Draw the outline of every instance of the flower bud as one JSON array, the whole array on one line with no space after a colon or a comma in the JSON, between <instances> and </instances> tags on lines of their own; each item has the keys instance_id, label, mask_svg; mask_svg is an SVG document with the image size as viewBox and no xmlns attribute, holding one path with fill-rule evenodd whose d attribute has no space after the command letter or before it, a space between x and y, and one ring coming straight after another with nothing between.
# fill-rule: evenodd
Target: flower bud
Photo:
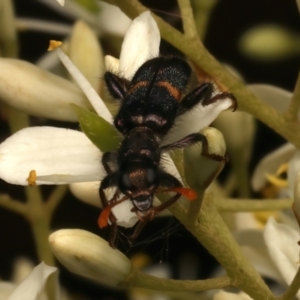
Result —
<instances>
[{"instance_id":1,"label":"flower bud","mask_svg":"<svg viewBox=\"0 0 300 300\"><path fill-rule=\"evenodd\" d=\"M282 59L287 57L298 52L299 48L299 36L292 32L282 27L268 24L270 25L265 25L256 27L251 29L244 34L240 42L240 48L243 53L253 58L263 60L271 60Z\"/></svg>"},{"instance_id":2,"label":"flower bud","mask_svg":"<svg viewBox=\"0 0 300 300\"><path fill-rule=\"evenodd\" d=\"M60 262L72 272L95 281L102 284L114 287L117 286L126 280L130 273L132 268L131 262L119 251L111 248L106 241L94 234L87 231L76 229L65 229L54 232L50 235L49 240L50 246L54 254Z\"/></svg>"},{"instance_id":3,"label":"flower bud","mask_svg":"<svg viewBox=\"0 0 300 300\"><path fill-rule=\"evenodd\" d=\"M186 179L189 185L193 188L202 188L206 189L223 168L224 163L217 160L211 159L206 157L201 154L202 150L202 143L197 143L189 147L184 150L184 164ZM224 138L221 132L216 129L211 127L208 127L200 132L207 138L207 140L209 147L209 154L216 155L223 157L225 156L226 148Z\"/></svg>"},{"instance_id":4,"label":"flower bud","mask_svg":"<svg viewBox=\"0 0 300 300\"><path fill-rule=\"evenodd\" d=\"M38 68L32 64L20 60L0 58L0 97L2 101L15 108L23 111L31 115L55 119L56 120L77 121L77 116L68 103L74 103L82 107L90 107L88 101L82 92L77 86L66 80L47 71Z\"/></svg>"}]
</instances>

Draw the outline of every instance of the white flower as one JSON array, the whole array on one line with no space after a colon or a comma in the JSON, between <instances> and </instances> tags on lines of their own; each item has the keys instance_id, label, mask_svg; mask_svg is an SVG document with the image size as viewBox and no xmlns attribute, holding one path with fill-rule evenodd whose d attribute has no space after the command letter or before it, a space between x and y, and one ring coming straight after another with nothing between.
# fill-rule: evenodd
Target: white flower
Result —
<instances>
[{"instance_id":1,"label":"white flower","mask_svg":"<svg viewBox=\"0 0 300 300\"><path fill-rule=\"evenodd\" d=\"M252 186L255 191L261 190L265 185L267 181L267 175L275 174L281 165L289 163L288 176L288 185L289 189L288 193L291 198L294 192L294 183L296 179L297 174L300 170L300 155L294 145L287 143L265 156L256 167L252 179ZM250 90L269 104L273 106L277 110L282 113L287 110L292 97L292 93L288 91L272 86L268 85L257 84L255 85L249 85ZM300 110L298 113L298 119L300 116Z\"/></svg>"},{"instance_id":2,"label":"white flower","mask_svg":"<svg viewBox=\"0 0 300 300\"><path fill-rule=\"evenodd\" d=\"M25 185L29 182L35 184L60 184L80 182L100 181L106 175L101 164L101 153L83 133L71 130L48 127L34 127L21 130L5 141L0 146L0 177L9 183ZM158 55L160 36L156 23L149 12L144 12L133 21L125 37L120 58L118 73L130 79L136 70L145 60ZM198 105L195 118L190 118L190 112L179 118L179 122L186 120L181 126L181 133L178 137L177 132L167 136L174 141L190 133L195 132L208 125L223 110L232 106L231 99L224 99L205 106ZM113 122L110 114L102 100L82 75L64 54L61 50L59 54L64 63L91 102L97 112L108 122ZM36 178L30 179L28 174L35 170Z\"/></svg>"},{"instance_id":3,"label":"white flower","mask_svg":"<svg viewBox=\"0 0 300 300\"><path fill-rule=\"evenodd\" d=\"M62 6L64 6L65 2L65 0L55 0Z\"/></svg>"},{"instance_id":4,"label":"white flower","mask_svg":"<svg viewBox=\"0 0 300 300\"><path fill-rule=\"evenodd\" d=\"M234 235L247 257L253 264L256 269L263 275L287 286L291 283L298 269L299 253L299 247L298 243L299 237L299 233L295 230L288 226L283 224L279 224L272 218L270 218L267 223L264 230L245 230L239 231ZM297 294L297 299L300 299L300 291Z\"/></svg>"},{"instance_id":5,"label":"white flower","mask_svg":"<svg viewBox=\"0 0 300 300\"><path fill-rule=\"evenodd\" d=\"M77 115L69 104L73 103L79 106L90 109L91 105L79 87L71 82L59 76L55 75L32 64L18 59L0 58L0 96L1 100L10 106L35 116L50 118L56 120L77 121ZM81 71L96 90L100 93L100 82L99 77L103 77L104 71L104 66L102 50L97 37L91 28L81 21L76 23L72 31L70 41L64 45L76 65ZM86 58L87 51L92 61Z\"/></svg>"},{"instance_id":6,"label":"white flower","mask_svg":"<svg viewBox=\"0 0 300 300\"><path fill-rule=\"evenodd\" d=\"M60 262L66 266L70 271L103 284L113 286L117 286L126 280L131 271L132 267L131 262L119 251L111 248L107 242L96 235L86 231L77 229L61 230L55 232L50 235L49 240L50 245L53 252Z\"/></svg>"},{"instance_id":7,"label":"white flower","mask_svg":"<svg viewBox=\"0 0 300 300\"><path fill-rule=\"evenodd\" d=\"M32 271L17 287L12 283L4 282L0 282L0 299L7 300L43 300L47 299L43 293L43 289L48 277L58 269L54 267L48 266L42 262L32 270Z\"/></svg>"}]
</instances>

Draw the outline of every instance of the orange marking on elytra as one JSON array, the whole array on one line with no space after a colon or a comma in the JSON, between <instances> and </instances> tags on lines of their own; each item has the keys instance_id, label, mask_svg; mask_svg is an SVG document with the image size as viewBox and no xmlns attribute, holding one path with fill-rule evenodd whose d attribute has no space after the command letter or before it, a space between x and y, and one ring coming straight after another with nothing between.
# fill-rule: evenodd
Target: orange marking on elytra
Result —
<instances>
[{"instance_id":1,"label":"orange marking on elytra","mask_svg":"<svg viewBox=\"0 0 300 300\"><path fill-rule=\"evenodd\" d=\"M166 88L171 95L178 101L180 101L181 97L181 91L175 87L171 85L168 81L160 81L156 83L157 86Z\"/></svg>"},{"instance_id":2,"label":"orange marking on elytra","mask_svg":"<svg viewBox=\"0 0 300 300\"><path fill-rule=\"evenodd\" d=\"M143 87L148 86L150 82L148 81L140 81L138 82L134 85L128 90L127 94L129 94L141 87Z\"/></svg>"}]
</instances>

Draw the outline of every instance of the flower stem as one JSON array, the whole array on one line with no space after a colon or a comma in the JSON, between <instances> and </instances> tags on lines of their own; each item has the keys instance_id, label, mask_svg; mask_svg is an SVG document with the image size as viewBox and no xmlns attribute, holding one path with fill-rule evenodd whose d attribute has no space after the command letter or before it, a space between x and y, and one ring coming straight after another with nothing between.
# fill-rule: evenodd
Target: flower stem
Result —
<instances>
[{"instance_id":1,"label":"flower stem","mask_svg":"<svg viewBox=\"0 0 300 300\"><path fill-rule=\"evenodd\" d=\"M194 9L194 17L198 34L198 35L202 41L203 40L207 31L207 27L210 17L212 11L216 4L217 4L218 0L200 0L202 1L195 0L191 0L192 4L192 6Z\"/></svg>"},{"instance_id":2,"label":"flower stem","mask_svg":"<svg viewBox=\"0 0 300 300\"><path fill-rule=\"evenodd\" d=\"M50 249L48 242L48 237L50 234L50 216L44 208L44 206L40 191L38 187L25 187L25 190L27 198L28 213L27 218L29 219L32 230L34 237L36 246L36 250L40 261L44 261L47 265L54 266L55 262L54 257ZM49 300L56 300L56 294L57 274L55 271L49 278L46 285L46 289Z\"/></svg>"},{"instance_id":3,"label":"flower stem","mask_svg":"<svg viewBox=\"0 0 300 300\"><path fill-rule=\"evenodd\" d=\"M20 214L24 216L26 216L27 212L27 208L26 204L19 202L18 201L13 199L9 196L5 194L0 194L0 206L1 206L14 212Z\"/></svg>"},{"instance_id":4,"label":"flower stem","mask_svg":"<svg viewBox=\"0 0 300 300\"><path fill-rule=\"evenodd\" d=\"M10 57L14 58L18 56L18 44L14 13L13 2L12 0L2 0L0 3L0 33L1 31L0 40L0 52L2 57Z\"/></svg>"},{"instance_id":5,"label":"flower stem","mask_svg":"<svg viewBox=\"0 0 300 300\"><path fill-rule=\"evenodd\" d=\"M238 245L232 236L229 230L219 214L214 203L214 199L212 194L206 194L203 203L196 225L191 224L186 216L187 214L187 210L182 203L178 202L173 205L169 209L174 215L201 243L219 262L226 270L228 275L234 284L248 294L255 300L267 299L274 300L275 298L270 291L260 276L245 257L242 254Z\"/></svg>"},{"instance_id":6,"label":"flower stem","mask_svg":"<svg viewBox=\"0 0 300 300\"><path fill-rule=\"evenodd\" d=\"M66 193L68 190L68 185L60 185L56 187L55 188L54 190L51 194L49 198L45 204L44 205L44 209L47 213L50 218L53 214L53 213L57 206L63 198Z\"/></svg>"},{"instance_id":7,"label":"flower stem","mask_svg":"<svg viewBox=\"0 0 300 300\"><path fill-rule=\"evenodd\" d=\"M286 300L293 299L296 295L300 288L300 268L299 268L292 282L285 293L280 297L279 296L278 300Z\"/></svg>"},{"instance_id":8,"label":"flower stem","mask_svg":"<svg viewBox=\"0 0 300 300\"><path fill-rule=\"evenodd\" d=\"M216 206L219 211L234 212L240 212L263 211L270 211L288 209L292 208L293 200L291 199L276 199L272 200L266 199L267 200L245 199L227 199L223 200L216 203Z\"/></svg>"},{"instance_id":9,"label":"flower stem","mask_svg":"<svg viewBox=\"0 0 300 300\"><path fill-rule=\"evenodd\" d=\"M294 91L291 101L289 105L288 111L284 114L286 120L292 122L296 122L298 119L298 115L300 107L300 74L299 72L298 76Z\"/></svg>"},{"instance_id":10,"label":"flower stem","mask_svg":"<svg viewBox=\"0 0 300 300\"><path fill-rule=\"evenodd\" d=\"M179 292L197 292L214 289L219 289L231 286L235 286L234 285L233 281L227 276L217 278L202 280L175 280L171 279L159 278L140 272L136 272L130 276L128 283L130 287L139 288L149 289L153 290Z\"/></svg>"},{"instance_id":11,"label":"flower stem","mask_svg":"<svg viewBox=\"0 0 300 300\"><path fill-rule=\"evenodd\" d=\"M195 24L193 12L190 1L186 0L179 0L177 1L181 12L181 14L183 25L184 34L188 37L192 39L197 39L199 38Z\"/></svg>"}]
</instances>

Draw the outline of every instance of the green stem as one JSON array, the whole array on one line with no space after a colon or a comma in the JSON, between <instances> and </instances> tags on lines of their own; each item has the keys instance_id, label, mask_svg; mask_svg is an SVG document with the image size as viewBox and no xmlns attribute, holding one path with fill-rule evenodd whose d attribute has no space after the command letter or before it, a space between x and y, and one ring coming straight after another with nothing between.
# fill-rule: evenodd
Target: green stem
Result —
<instances>
[{"instance_id":1,"label":"green stem","mask_svg":"<svg viewBox=\"0 0 300 300\"><path fill-rule=\"evenodd\" d=\"M238 197L245 198L246 198L250 196L250 190L249 181L250 183L248 172L248 161L245 161L244 157L244 153L243 149L235 149L235 150L231 152L233 153L231 161L232 161L232 165L235 177L236 177L237 189L238 193Z\"/></svg>"},{"instance_id":2,"label":"green stem","mask_svg":"<svg viewBox=\"0 0 300 300\"><path fill-rule=\"evenodd\" d=\"M18 44L16 26L14 10L13 5L13 0L1 0L0 3L0 43L1 47L0 52L2 57L10 57L14 58L18 56Z\"/></svg>"},{"instance_id":3,"label":"green stem","mask_svg":"<svg viewBox=\"0 0 300 300\"><path fill-rule=\"evenodd\" d=\"M299 72L298 76L294 91L290 104L288 110L284 115L286 120L292 122L297 122L298 120L298 114L300 107L300 74Z\"/></svg>"},{"instance_id":4,"label":"green stem","mask_svg":"<svg viewBox=\"0 0 300 300\"><path fill-rule=\"evenodd\" d=\"M130 279L129 283L130 287L139 288L149 289L153 290L153 288L160 291L185 292L197 292L214 289L220 289L225 288L230 286L234 286L233 281L227 276L217 278L202 280L175 280L155 277L141 272L137 272L130 276Z\"/></svg>"},{"instance_id":5,"label":"green stem","mask_svg":"<svg viewBox=\"0 0 300 300\"><path fill-rule=\"evenodd\" d=\"M173 213L173 214L198 240L219 262L226 270L228 275L235 284L238 287L248 294L255 300L267 299L274 300L275 298L270 291L258 273L244 256L241 252L238 245L232 236L229 230L219 214L215 206L212 194L206 194L199 215L196 225L191 224L187 218L187 210L182 203L178 202L168 209Z\"/></svg>"},{"instance_id":6,"label":"green stem","mask_svg":"<svg viewBox=\"0 0 300 300\"><path fill-rule=\"evenodd\" d=\"M209 22L211 14L211 13L218 2L218 0L200 0L202 1L196 0L191 0L194 13L194 17L198 34L198 35L202 41L203 40L207 31L207 26Z\"/></svg>"},{"instance_id":7,"label":"green stem","mask_svg":"<svg viewBox=\"0 0 300 300\"><path fill-rule=\"evenodd\" d=\"M33 231L37 249L38 256L40 261L44 261L45 263L50 265L54 265L54 258L48 244L48 237L50 233L50 220L49 216L44 208L44 206L40 191L38 187L32 186L34 187L25 187L26 194L27 198L28 212L27 218L29 219Z\"/></svg>"},{"instance_id":8,"label":"green stem","mask_svg":"<svg viewBox=\"0 0 300 300\"><path fill-rule=\"evenodd\" d=\"M5 194L0 194L0 206L1 206L16 213L26 216L27 212L27 205L11 198L11 197Z\"/></svg>"},{"instance_id":9,"label":"green stem","mask_svg":"<svg viewBox=\"0 0 300 300\"><path fill-rule=\"evenodd\" d=\"M46 212L39 188L37 187L25 187L25 190L27 198L28 213L27 218L29 219L32 230L34 237L36 246L36 250L40 261L44 261L48 265L54 266L55 262L54 257L50 249L48 242L48 237L50 234L50 215ZM46 285L46 289L49 300L55 300L56 296L57 272L54 272L49 278Z\"/></svg>"},{"instance_id":10,"label":"green stem","mask_svg":"<svg viewBox=\"0 0 300 300\"><path fill-rule=\"evenodd\" d=\"M8 121L11 132L12 133L14 133L18 131L23 128L30 126L29 122L29 118L28 115L16 109L3 104L1 104L6 112L8 117Z\"/></svg>"},{"instance_id":11,"label":"green stem","mask_svg":"<svg viewBox=\"0 0 300 300\"><path fill-rule=\"evenodd\" d=\"M300 288L300 268L298 268L298 270L292 282L285 293L280 297L279 296L278 300L287 300L294 299L294 298L299 290Z\"/></svg>"},{"instance_id":12,"label":"green stem","mask_svg":"<svg viewBox=\"0 0 300 300\"><path fill-rule=\"evenodd\" d=\"M270 199L263 200L259 200L253 199L249 200L245 199L224 199L226 200L219 201L216 203L217 209L220 211L233 212L240 212L263 211L270 211L288 209L292 208L293 200L291 199L284 199L268 200Z\"/></svg>"},{"instance_id":13,"label":"green stem","mask_svg":"<svg viewBox=\"0 0 300 300\"><path fill-rule=\"evenodd\" d=\"M184 34L191 39L198 39L198 35L197 30L195 24L193 12L191 5L189 0L178 0L178 4L181 12L181 14L183 25Z\"/></svg>"},{"instance_id":14,"label":"green stem","mask_svg":"<svg viewBox=\"0 0 300 300\"><path fill-rule=\"evenodd\" d=\"M44 207L45 212L46 212L49 217L49 218L53 215L54 211L58 205L61 201L68 190L68 185L60 185L56 187L55 187L54 191L51 194L49 198L45 204Z\"/></svg>"},{"instance_id":15,"label":"green stem","mask_svg":"<svg viewBox=\"0 0 300 300\"><path fill-rule=\"evenodd\" d=\"M188 220L192 223L190 224L195 224L196 221L197 223L197 219L202 205L205 192L205 189L202 188L201 190L199 189L197 189L197 199L193 200L189 205L187 216Z\"/></svg>"}]
</instances>

